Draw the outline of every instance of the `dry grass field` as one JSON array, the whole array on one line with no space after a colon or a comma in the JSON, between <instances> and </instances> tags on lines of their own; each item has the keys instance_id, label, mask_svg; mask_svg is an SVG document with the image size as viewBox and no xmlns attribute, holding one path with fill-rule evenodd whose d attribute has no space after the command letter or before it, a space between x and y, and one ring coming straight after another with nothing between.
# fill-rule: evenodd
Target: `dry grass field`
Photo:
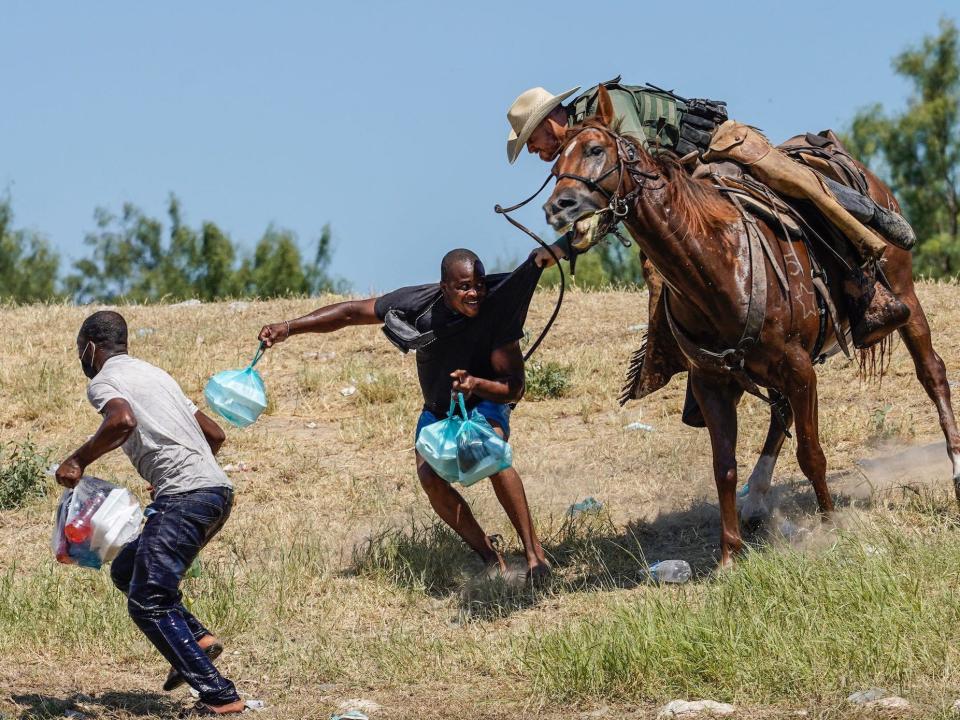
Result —
<instances>
[{"instance_id":1,"label":"dry grass field","mask_svg":"<svg viewBox=\"0 0 960 720\"><path fill-rule=\"evenodd\" d=\"M777 514L733 572L715 574L718 522L707 433L680 425L682 377L651 398L619 410L614 400L646 314L645 292L574 292L536 360L570 367L570 387L564 397L522 402L512 418L515 458L556 573L550 585L538 591L508 581L481 581L477 562L434 519L414 473L413 440L418 394L413 357L400 355L374 327L296 338L269 351L260 365L272 401L267 414L249 430L230 430L221 461L248 468L232 474L239 496L229 524L203 555L201 574L184 585L188 602L228 643L221 665L246 696L267 702L262 718L328 718L350 699L370 700L370 718L652 717L671 698L705 698L734 703L741 718L849 718L846 695L871 686L886 687L912 702L911 717L944 717L960 692L960 529L943 450L922 448L942 440L935 414L899 342L883 384L861 384L853 365L835 358L820 370L821 434L840 511L832 524L821 527L788 442L776 474ZM107 573L56 565L48 545L57 492L52 486L47 496L0 515L0 718L62 717L71 710L93 718L171 718L190 697L160 692L167 667L129 620ZM32 306L0 309L0 445L29 439L56 460L92 434L100 419L87 403L73 339L90 307ZM332 298L261 303L121 308L131 328L131 353L167 369L202 407L203 382L215 371L245 364L263 323L304 313ZM936 347L954 374L960 357L960 287L925 283L918 290L932 323ZM749 397L741 405L740 463L745 480L765 434L768 410ZM514 554L519 546L487 483L479 483L465 492L487 532L501 532ZM695 581L683 586L654 586L644 580L647 562L684 557L695 567ZM142 492L145 486L119 451L88 470ZM538 330L552 306L552 293L537 295L528 327ZM568 506L590 496L603 503L603 510L567 518ZM653 431L624 429L633 420L649 424Z\"/></svg>"}]
</instances>

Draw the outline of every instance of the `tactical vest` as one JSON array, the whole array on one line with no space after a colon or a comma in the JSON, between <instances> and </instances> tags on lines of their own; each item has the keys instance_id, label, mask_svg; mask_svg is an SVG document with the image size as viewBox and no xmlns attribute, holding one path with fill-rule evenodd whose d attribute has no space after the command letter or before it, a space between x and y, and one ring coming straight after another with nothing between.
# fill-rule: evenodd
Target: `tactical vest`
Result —
<instances>
[{"instance_id":1,"label":"tactical vest","mask_svg":"<svg viewBox=\"0 0 960 720\"><path fill-rule=\"evenodd\" d=\"M672 150L681 156L693 150L706 151L714 128L728 118L724 102L694 99L689 100L652 86L634 86L621 84L619 77L601 84L609 91L615 114L620 121L620 133L636 138L649 151ZM596 113L599 84L585 91L568 105L568 122L573 126Z\"/></svg>"}]
</instances>

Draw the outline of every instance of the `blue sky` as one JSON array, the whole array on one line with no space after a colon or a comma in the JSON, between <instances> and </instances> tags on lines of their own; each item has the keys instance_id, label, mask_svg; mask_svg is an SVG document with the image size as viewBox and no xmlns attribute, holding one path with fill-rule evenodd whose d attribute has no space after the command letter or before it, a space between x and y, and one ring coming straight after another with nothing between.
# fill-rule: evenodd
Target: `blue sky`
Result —
<instances>
[{"instance_id":1,"label":"blue sky","mask_svg":"<svg viewBox=\"0 0 960 720\"><path fill-rule=\"evenodd\" d=\"M548 165L525 153L513 167L505 161L506 108L521 91L538 84L556 92L622 74L628 83L652 82L682 94L727 99L732 116L760 127L776 142L798 132L844 126L856 109L875 101L901 107L909 90L889 69L893 54L935 32L940 16L958 16L954 2L679 2L427 2L277 3L225 1L142 3L95 1L80 3L7 0L0 25L0 187L11 193L17 224L43 231L68 262L84 254L83 235L93 228L94 207L119 208L126 200L160 216L171 190L181 198L188 223L215 220L233 239L250 248L271 221L295 231L305 248L330 221L337 247L332 269L362 293L433 279L444 250L467 245L489 260L524 256L530 241L492 212L494 203L514 203L540 186ZM520 216L537 228L545 227L538 207Z\"/></svg>"}]
</instances>

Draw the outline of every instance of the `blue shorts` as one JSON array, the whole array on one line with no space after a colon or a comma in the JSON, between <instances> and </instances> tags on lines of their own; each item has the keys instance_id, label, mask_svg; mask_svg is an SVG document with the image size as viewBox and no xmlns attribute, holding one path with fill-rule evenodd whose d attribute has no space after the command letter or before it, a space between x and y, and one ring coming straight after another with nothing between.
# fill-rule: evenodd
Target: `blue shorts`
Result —
<instances>
[{"instance_id":1,"label":"blue shorts","mask_svg":"<svg viewBox=\"0 0 960 720\"><path fill-rule=\"evenodd\" d=\"M505 440L509 440L510 433L509 420L511 409L509 405L483 400L474 408L492 425L498 426L503 430ZM415 434L415 442L423 428L444 418L436 415L428 410L423 410L417 424Z\"/></svg>"}]
</instances>

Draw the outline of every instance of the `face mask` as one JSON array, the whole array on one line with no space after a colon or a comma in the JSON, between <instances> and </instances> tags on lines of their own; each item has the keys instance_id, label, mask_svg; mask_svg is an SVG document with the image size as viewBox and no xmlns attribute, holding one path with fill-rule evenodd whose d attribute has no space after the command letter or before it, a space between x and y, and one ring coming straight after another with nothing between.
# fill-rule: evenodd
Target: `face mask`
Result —
<instances>
[{"instance_id":1,"label":"face mask","mask_svg":"<svg viewBox=\"0 0 960 720\"><path fill-rule=\"evenodd\" d=\"M84 374L88 379L92 379L97 375L97 371L94 366L94 358L96 350L96 345L91 341L88 343L80 357L80 363ZM87 355L87 350L92 347L93 350L90 354L90 360L88 361L85 359Z\"/></svg>"}]
</instances>

